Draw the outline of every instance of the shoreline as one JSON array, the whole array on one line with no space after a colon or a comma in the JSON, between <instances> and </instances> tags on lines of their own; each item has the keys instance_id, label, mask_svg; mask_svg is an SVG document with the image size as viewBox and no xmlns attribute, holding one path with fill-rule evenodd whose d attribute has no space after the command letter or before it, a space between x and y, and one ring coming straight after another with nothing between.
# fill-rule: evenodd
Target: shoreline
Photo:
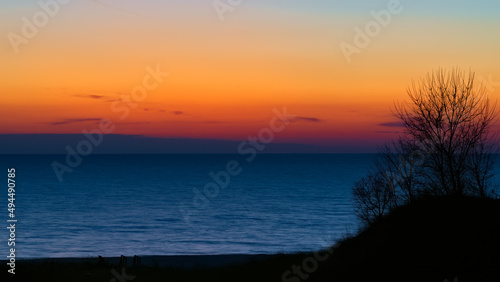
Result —
<instances>
[{"instance_id":1,"label":"shoreline","mask_svg":"<svg viewBox=\"0 0 500 282\"><path fill-rule=\"evenodd\" d=\"M259 262L285 255L286 254L219 254L215 255L154 255L140 256L141 262L141 266L146 267L174 268L183 269L212 268L241 265L251 262ZM88 257L42 258L16 259L16 264L28 264L33 265L50 263L63 264L85 264L83 263L99 264L99 257L90 256ZM103 257L102 263L112 265L120 265L120 256L117 257ZM127 268L133 267L133 256L126 256L127 260ZM5 264L9 261L1 259L0 263Z\"/></svg>"}]
</instances>

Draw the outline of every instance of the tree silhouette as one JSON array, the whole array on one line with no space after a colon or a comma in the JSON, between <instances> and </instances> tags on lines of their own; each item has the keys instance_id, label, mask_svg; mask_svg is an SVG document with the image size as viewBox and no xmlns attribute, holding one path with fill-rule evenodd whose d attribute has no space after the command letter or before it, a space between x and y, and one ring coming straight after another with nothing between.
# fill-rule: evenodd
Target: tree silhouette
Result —
<instances>
[{"instance_id":1,"label":"tree silhouette","mask_svg":"<svg viewBox=\"0 0 500 282\"><path fill-rule=\"evenodd\" d=\"M407 90L409 101L396 104L393 113L401 122L404 132L398 139L382 147L375 163L375 168L370 171L368 176L357 182L352 189L357 214L363 221L368 222L375 220L393 207L410 203L423 195L440 196L452 196L471 195L483 197L496 197L494 183L492 184L494 159L496 145L491 129L492 123L496 117L495 104L491 104L484 86L476 83L474 73L468 73L456 69L449 71L439 70L429 74L425 78L413 83ZM380 195L382 190L384 197L373 195Z\"/></svg>"}]
</instances>

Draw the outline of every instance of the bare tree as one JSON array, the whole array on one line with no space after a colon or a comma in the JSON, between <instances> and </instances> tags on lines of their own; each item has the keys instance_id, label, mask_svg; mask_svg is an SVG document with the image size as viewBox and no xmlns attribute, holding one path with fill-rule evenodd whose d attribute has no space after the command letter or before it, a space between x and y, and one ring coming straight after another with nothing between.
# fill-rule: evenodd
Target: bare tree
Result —
<instances>
[{"instance_id":1,"label":"bare tree","mask_svg":"<svg viewBox=\"0 0 500 282\"><path fill-rule=\"evenodd\" d=\"M382 178L378 177L372 172L368 178L356 184L353 189L355 203L358 208L358 214L365 222L367 211L359 211L367 197L359 197L361 191L366 195L377 194L389 186L393 192L390 206L396 206L408 203L424 195L456 196L465 195L474 195L484 197L492 197L495 193L492 181L495 147L491 133L492 123L496 117L495 104L491 104L484 87L475 83L474 73L468 73L455 69L448 72L441 70L428 74L426 78L416 82L407 90L409 101L396 104L393 114L402 122L404 132L397 142L392 142L382 148L376 162L376 173L383 174ZM384 202L369 205L387 207L385 197L374 197ZM362 191L361 186L374 191Z\"/></svg>"},{"instance_id":2,"label":"bare tree","mask_svg":"<svg viewBox=\"0 0 500 282\"><path fill-rule=\"evenodd\" d=\"M493 174L494 164L494 155L490 152L498 152L493 143L483 142L471 153L470 158L468 158L466 166L469 173L468 178L470 182L467 186L472 188L471 194L480 196L481 197L488 197L493 198L498 197L496 190L496 183L493 183L494 173Z\"/></svg>"},{"instance_id":3,"label":"bare tree","mask_svg":"<svg viewBox=\"0 0 500 282\"><path fill-rule=\"evenodd\" d=\"M367 176L356 182L353 188L353 196L355 204L355 211L358 217L365 223L372 223L381 217L394 206L395 201L394 193L389 184L384 178L383 174L377 171L371 173Z\"/></svg>"},{"instance_id":4,"label":"bare tree","mask_svg":"<svg viewBox=\"0 0 500 282\"><path fill-rule=\"evenodd\" d=\"M429 75L408 89L409 102L397 105L394 114L402 121L405 132L405 138L413 142L425 143L432 148L425 148L432 152L425 161L426 173L426 179L425 183L434 194L453 195L460 195L471 193L477 190L471 177L487 177L489 162L484 163L488 159L492 162L491 152L486 150L490 146L486 143L490 132L491 124L495 117L495 105L491 105L484 87L475 84L474 73L467 73L457 70L447 72L440 70ZM480 179L480 183L487 183L487 179Z\"/></svg>"}]
</instances>

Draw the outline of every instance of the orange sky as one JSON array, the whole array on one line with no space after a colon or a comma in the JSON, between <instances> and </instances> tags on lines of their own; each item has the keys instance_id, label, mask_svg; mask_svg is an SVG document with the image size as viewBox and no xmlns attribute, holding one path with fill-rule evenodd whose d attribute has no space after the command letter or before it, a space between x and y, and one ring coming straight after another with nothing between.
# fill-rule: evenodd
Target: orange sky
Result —
<instances>
[{"instance_id":1,"label":"orange sky","mask_svg":"<svg viewBox=\"0 0 500 282\"><path fill-rule=\"evenodd\" d=\"M290 5L270 5L260 1L239 5L221 21L209 2L195 0L171 4L151 0L139 3L132 1L104 1L106 6L87 1L74 1L61 7L55 16L15 53L10 41L4 36L0 46L0 106L0 133L79 133L84 129L94 127L94 119L109 118L118 123L116 133L152 136L227 139L238 140L255 133L269 122L273 108L287 107L289 113L306 118L292 124L276 138L280 142L326 144L339 140L382 141L394 136L398 128L380 125L394 121L389 111L394 101L405 100L405 89L412 81L439 67L473 69L480 76L500 81L499 61L500 37L496 36L500 18L481 6L467 15L468 4L438 7L442 12L426 13L432 2L414 3L402 0L403 12L392 17L392 22L348 63L339 46L343 41L352 44L356 26L362 27L373 19L369 11L386 9L387 1L374 1L370 5L329 4L322 10L323 0L306 9L293 0ZM147 96L123 121L111 109L111 102L141 84L148 66L157 66L170 74L157 88L148 92ZM23 16L30 17L41 9L35 3L2 7L0 32L21 34ZM500 92L500 84L490 96L496 100Z\"/></svg>"}]
</instances>

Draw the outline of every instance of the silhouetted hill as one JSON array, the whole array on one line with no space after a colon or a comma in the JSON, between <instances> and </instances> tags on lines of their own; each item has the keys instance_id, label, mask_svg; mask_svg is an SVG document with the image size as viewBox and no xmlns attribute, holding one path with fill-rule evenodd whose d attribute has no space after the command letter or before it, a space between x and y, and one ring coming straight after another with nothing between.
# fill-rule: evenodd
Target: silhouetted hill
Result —
<instances>
[{"instance_id":1,"label":"silhouetted hill","mask_svg":"<svg viewBox=\"0 0 500 282\"><path fill-rule=\"evenodd\" d=\"M396 209L385 217L367 228L358 235L343 242L336 248L333 256L318 271L312 280L317 281L443 281L447 279L453 282L456 276L459 281L500 281L500 200L461 197L459 198L432 198L420 200L413 204Z\"/></svg>"}]
</instances>

